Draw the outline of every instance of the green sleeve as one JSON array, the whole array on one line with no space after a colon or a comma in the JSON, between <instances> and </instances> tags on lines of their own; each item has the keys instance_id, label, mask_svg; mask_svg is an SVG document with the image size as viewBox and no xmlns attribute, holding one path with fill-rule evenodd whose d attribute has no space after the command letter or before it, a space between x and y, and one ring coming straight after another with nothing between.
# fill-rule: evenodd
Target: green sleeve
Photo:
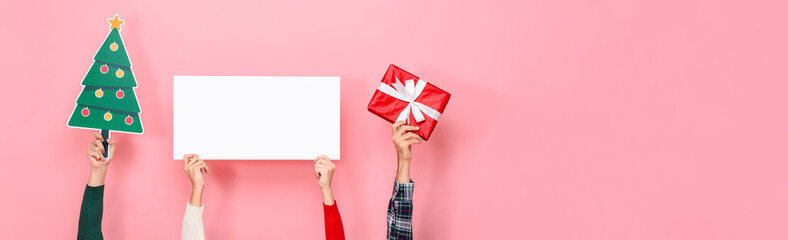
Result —
<instances>
[{"instance_id":1,"label":"green sleeve","mask_svg":"<svg viewBox=\"0 0 788 240\"><path fill-rule=\"evenodd\" d=\"M101 225L103 210L103 201L104 185L96 187L86 186L86 188L83 197L78 226L78 233L77 240L103 240L103 236L101 230Z\"/></svg>"}]
</instances>

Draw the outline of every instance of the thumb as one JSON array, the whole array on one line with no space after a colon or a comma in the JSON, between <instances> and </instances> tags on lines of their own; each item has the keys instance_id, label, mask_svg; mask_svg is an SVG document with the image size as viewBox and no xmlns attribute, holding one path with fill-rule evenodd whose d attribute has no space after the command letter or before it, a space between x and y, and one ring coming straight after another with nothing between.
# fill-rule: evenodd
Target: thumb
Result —
<instances>
[{"instance_id":1,"label":"thumb","mask_svg":"<svg viewBox=\"0 0 788 240\"><path fill-rule=\"evenodd\" d=\"M109 149L108 155L110 159L113 155L115 150L116 144L115 140L114 139L111 139L107 140L107 141Z\"/></svg>"}]
</instances>

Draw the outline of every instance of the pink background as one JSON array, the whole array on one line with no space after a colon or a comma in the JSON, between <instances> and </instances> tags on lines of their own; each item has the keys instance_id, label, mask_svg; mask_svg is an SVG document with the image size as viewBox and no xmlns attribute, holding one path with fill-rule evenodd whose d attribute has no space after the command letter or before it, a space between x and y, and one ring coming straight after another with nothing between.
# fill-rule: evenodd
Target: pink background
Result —
<instances>
[{"instance_id":1,"label":"pink background","mask_svg":"<svg viewBox=\"0 0 788 240\"><path fill-rule=\"evenodd\" d=\"M342 155L333 185L349 239L384 239L385 213L395 171L395 157L388 124L364 109L388 64L393 62L454 94L430 142L416 146L412 177L416 180L414 230L417 239L788 239L788 4L784 1L487 1L214 1L210 2L145 0L141 1L4 1L0 7L0 92L2 167L0 174L0 231L5 239L73 239L76 235L79 206L89 171L85 153L92 131L65 127L94 54L109 31L105 19L118 12L125 21L122 34L134 67L145 130L145 135L113 134L120 144L106 181L104 228L106 239L177 239L190 187L178 161L172 161L172 75L338 75L342 77ZM208 177L204 215L208 239L320 239L323 235L321 200L309 161L229 161L210 162L213 174Z\"/></svg>"}]
</instances>

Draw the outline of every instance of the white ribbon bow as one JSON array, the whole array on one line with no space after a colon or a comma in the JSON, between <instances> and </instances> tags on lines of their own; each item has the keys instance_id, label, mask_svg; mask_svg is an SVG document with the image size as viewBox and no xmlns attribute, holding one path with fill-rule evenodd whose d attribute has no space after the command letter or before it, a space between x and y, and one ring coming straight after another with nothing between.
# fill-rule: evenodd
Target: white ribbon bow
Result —
<instances>
[{"instance_id":1,"label":"white ribbon bow","mask_svg":"<svg viewBox=\"0 0 788 240\"><path fill-rule=\"evenodd\" d=\"M408 104L402 111L397 118L396 121L409 121L409 115L412 113L416 122L421 122L425 120L423 113L437 121L440 117L441 113L430 107L415 101L421 93L428 82L420 79L415 83L413 79L404 81L404 85L395 77L396 82L392 84L393 88L387 84L382 83L378 89L382 92L393 97L403 101L408 102Z\"/></svg>"}]
</instances>

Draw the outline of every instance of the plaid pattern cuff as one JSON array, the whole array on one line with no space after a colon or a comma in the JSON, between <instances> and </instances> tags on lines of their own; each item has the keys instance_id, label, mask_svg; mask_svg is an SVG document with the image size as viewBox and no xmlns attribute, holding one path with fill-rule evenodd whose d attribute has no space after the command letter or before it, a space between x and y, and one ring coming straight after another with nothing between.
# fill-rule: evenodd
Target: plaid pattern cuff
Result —
<instances>
[{"instance_id":1,"label":"plaid pattern cuff","mask_svg":"<svg viewBox=\"0 0 788 240\"><path fill-rule=\"evenodd\" d=\"M398 202L412 202L412 198L414 189L414 183L411 179L409 183L400 183L395 180L395 182L391 199L392 199Z\"/></svg>"}]
</instances>

